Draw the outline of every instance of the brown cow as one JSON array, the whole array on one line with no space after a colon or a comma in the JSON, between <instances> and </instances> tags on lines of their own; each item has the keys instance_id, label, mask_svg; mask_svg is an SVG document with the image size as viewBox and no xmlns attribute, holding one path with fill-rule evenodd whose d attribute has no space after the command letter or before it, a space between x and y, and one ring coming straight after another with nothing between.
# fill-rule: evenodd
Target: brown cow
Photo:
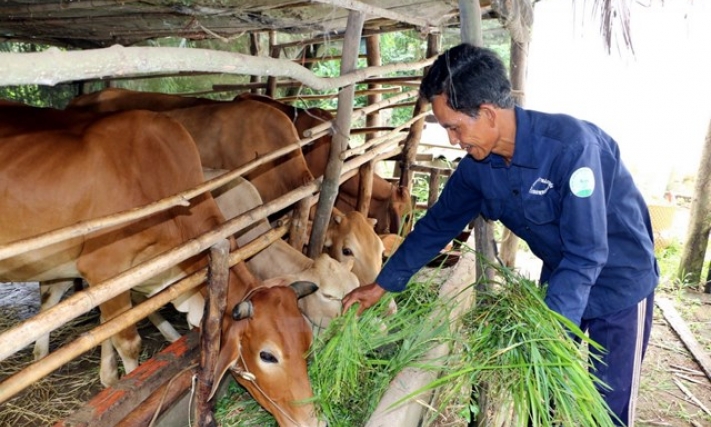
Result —
<instances>
[{"instance_id":1,"label":"brown cow","mask_svg":"<svg viewBox=\"0 0 711 427\"><path fill-rule=\"evenodd\" d=\"M0 137L0 190L4 196L0 209L3 225L0 229L0 245L86 220L141 206L200 184L204 180L198 153L193 140L181 125L164 115L146 111L133 111L110 115L90 122L76 123L63 129L41 130L46 110L4 105L0 107L0 128L5 136ZM256 380L245 385L255 398L285 426L318 425L312 405L294 405L312 397L303 357L311 341L311 333L297 306L297 293L282 286L262 291L262 285L242 263L238 263L229 273L228 307L236 306L241 301L250 300L255 309L251 321L232 320L223 324L221 358L230 357L230 365L260 372ZM180 206L125 225L106 229L27 253L0 260L0 281L45 281L82 276L91 286L139 264L219 225L225 219L208 193L192 199L190 206ZM140 341L134 325L111 337L128 373L137 366ZM197 255L150 279L149 283L161 286L172 278L203 267L206 263L205 255ZM11 132L12 124L6 120L14 107L32 115L39 131ZM100 305L103 319L107 320L130 308L130 295L126 292ZM109 384L116 381L114 366L101 366L102 383ZM283 302L277 312L259 301L276 300ZM253 360L262 360L261 366L243 365ZM289 384L293 387L270 387L270 383ZM234 344L239 343L242 352L234 353ZM258 388L269 394L270 399L264 399Z\"/></svg>"},{"instance_id":2,"label":"brown cow","mask_svg":"<svg viewBox=\"0 0 711 427\"><path fill-rule=\"evenodd\" d=\"M230 102L157 93L147 93L115 88L109 88L98 92L80 96L71 101L67 108L82 111L109 112L130 109L148 109L154 111L166 111L210 104L225 104ZM377 219L376 233L399 233L404 217L413 211L409 191L405 188L395 186L376 174L373 178L372 196L368 216ZM295 124L297 141L304 131L333 118L332 114L320 108L299 109L262 95L244 94L236 97L234 102L249 100L265 103L284 113ZM331 145L331 136L327 135L318 139L311 144L302 148L304 158L311 175L317 177L322 176L325 170ZM342 184L335 204L338 209L347 212L355 209L360 183L359 175L356 175ZM262 144L269 135L262 132L258 135L253 135L250 130L238 127L233 134L241 136L241 143L253 148L256 141L261 153ZM255 183L264 201L270 201L274 198L261 183ZM261 129L251 123L256 117L242 113L240 119L246 122L245 126L251 129ZM279 166L281 175L295 173L297 182L301 177L298 169ZM216 162L203 160L204 167L230 169L236 166L218 166ZM272 127L285 127L282 117L274 117ZM282 138L276 141L282 147L294 142L293 138ZM263 179L278 184L283 177L274 177L266 174ZM200 146L202 138L195 134L192 127L186 126ZM182 113L184 119L192 113ZM276 149L271 144L268 149ZM201 155L207 154L201 149ZM254 157L248 156L249 161Z\"/></svg>"},{"instance_id":3,"label":"brown cow","mask_svg":"<svg viewBox=\"0 0 711 427\"><path fill-rule=\"evenodd\" d=\"M266 104L249 100L236 102L211 100L203 98L191 98L168 94L138 92L122 89L107 89L98 93L77 97L67 106L67 111L103 113L131 109L144 109L163 112L181 123L193 137L198 147L203 167L217 169L235 169L251 161L298 141L299 137L288 117L276 109ZM296 150L290 154L269 162L244 175L258 190L264 201L271 201L313 179L301 151Z\"/></svg>"},{"instance_id":4,"label":"brown cow","mask_svg":"<svg viewBox=\"0 0 711 427\"><path fill-rule=\"evenodd\" d=\"M404 218L412 213L412 205L409 191L404 187L397 187L378 175L374 173L368 216L377 220L375 227L376 232L380 234L391 233L400 233ZM266 103L285 113L293 122L300 136L304 136L305 131L323 123L332 121L335 117L329 112L320 108L313 108L303 109L286 104L265 95L247 93L239 95L236 99L251 99ZM302 148L308 166L313 176L318 177L325 173L331 145L331 135L328 134L317 139L313 143ZM342 211L348 212L356 209L361 177L357 174L341 184L335 206Z\"/></svg>"},{"instance_id":5,"label":"brown cow","mask_svg":"<svg viewBox=\"0 0 711 427\"><path fill-rule=\"evenodd\" d=\"M92 106L103 111L130 106L138 109L148 96L152 99L150 106L160 109L184 125L194 138L198 147L203 167L215 169L235 169L255 158L297 142L299 138L293 125L285 114L264 102L247 99L230 102L211 101L206 105L197 105L193 107L170 109L174 106L184 106L184 97L156 93L148 94L118 89L111 89L112 96L108 102L88 95L75 99L69 106L80 105L84 110ZM355 258L354 272L363 284L373 280L381 268L383 246L371 225L378 224L352 214L349 222L356 225L332 227L328 237L332 247L337 247L340 253L328 252L339 260L349 256ZM298 149L291 157L269 163L245 176L257 189L263 201L268 202L313 178L301 153ZM337 234L337 229L351 234Z\"/></svg>"}]
</instances>

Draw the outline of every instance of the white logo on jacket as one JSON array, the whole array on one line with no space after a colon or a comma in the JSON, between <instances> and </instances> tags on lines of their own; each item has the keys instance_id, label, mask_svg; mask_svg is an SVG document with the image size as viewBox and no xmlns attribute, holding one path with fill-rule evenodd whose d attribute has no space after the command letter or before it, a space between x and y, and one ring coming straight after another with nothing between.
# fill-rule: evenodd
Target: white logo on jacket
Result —
<instances>
[{"instance_id":1,"label":"white logo on jacket","mask_svg":"<svg viewBox=\"0 0 711 427\"><path fill-rule=\"evenodd\" d=\"M554 187L553 183L549 180L544 178L538 177L531 186L529 190L529 194L539 195L543 195L547 193L550 189Z\"/></svg>"}]
</instances>

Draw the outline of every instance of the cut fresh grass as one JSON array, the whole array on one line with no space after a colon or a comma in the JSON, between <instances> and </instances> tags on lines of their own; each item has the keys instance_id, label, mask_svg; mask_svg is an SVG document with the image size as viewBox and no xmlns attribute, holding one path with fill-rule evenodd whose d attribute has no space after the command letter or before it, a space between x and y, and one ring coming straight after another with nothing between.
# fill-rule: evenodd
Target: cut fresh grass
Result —
<instances>
[{"instance_id":1,"label":"cut fresh grass","mask_svg":"<svg viewBox=\"0 0 711 427\"><path fill-rule=\"evenodd\" d=\"M435 390L438 397L434 415L451 405L461 406L463 391L471 390L472 384L483 386L490 401L512 404L515 415L512 426L539 426L572 425L613 427L606 405L595 388L596 379L588 373L587 351L568 337L572 334L589 346L596 346L580 330L566 319L548 309L543 300L544 291L533 282L509 270L493 266L499 279L491 286L495 290L478 293L478 304L455 325L450 324L448 305L437 298L439 285L432 280L422 283L412 282L405 292L395 295L399 307L396 315L385 316L386 300L357 317L354 309L337 319L313 342L309 372L317 406L330 427L349 427L365 425L395 375L407 366L440 372L439 378L404 400L428 390ZM223 426L274 425L267 422L254 423L241 403L238 409L226 405L220 408L223 414L238 414L239 423L221 421ZM426 363L419 362L428 350L443 343L449 344L452 351L446 358ZM433 420L424 420L422 425L428 425Z\"/></svg>"}]
</instances>

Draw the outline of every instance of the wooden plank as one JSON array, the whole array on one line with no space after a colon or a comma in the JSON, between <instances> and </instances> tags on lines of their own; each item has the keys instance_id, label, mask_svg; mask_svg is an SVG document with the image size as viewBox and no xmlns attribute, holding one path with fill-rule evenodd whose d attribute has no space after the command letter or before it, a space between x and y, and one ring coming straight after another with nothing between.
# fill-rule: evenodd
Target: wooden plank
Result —
<instances>
[{"instance_id":1,"label":"wooden plank","mask_svg":"<svg viewBox=\"0 0 711 427\"><path fill-rule=\"evenodd\" d=\"M114 427L125 427L148 426L155 417L159 426L161 422L161 416L169 411L177 401L185 396L189 390L192 383L192 377L195 373L197 368L195 367L191 369L185 369L167 383L163 385L154 392L126 417Z\"/></svg>"},{"instance_id":2,"label":"wooden plank","mask_svg":"<svg viewBox=\"0 0 711 427\"><path fill-rule=\"evenodd\" d=\"M707 377L711 380L711 359L702 346L698 342L684 320L678 313L671 301L663 298L657 298L655 302L662 312L666 320L674 330L700 366Z\"/></svg>"},{"instance_id":3,"label":"wooden plank","mask_svg":"<svg viewBox=\"0 0 711 427\"><path fill-rule=\"evenodd\" d=\"M88 403L64 420L57 423L53 427L114 427L133 411L155 391L197 360L199 353L199 338L197 330L193 330L149 360L143 363L131 373L122 378L116 386L102 390Z\"/></svg>"}]
</instances>

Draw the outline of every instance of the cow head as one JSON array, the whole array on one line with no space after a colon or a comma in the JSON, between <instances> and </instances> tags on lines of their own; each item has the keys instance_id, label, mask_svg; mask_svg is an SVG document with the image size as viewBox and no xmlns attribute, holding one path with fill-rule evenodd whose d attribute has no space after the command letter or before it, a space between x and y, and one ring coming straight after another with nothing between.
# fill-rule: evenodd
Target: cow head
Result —
<instances>
[{"instance_id":1,"label":"cow head","mask_svg":"<svg viewBox=\"0 0 711 427\"><path fill-rule=\"evenodd\" d=\"M383 243L374 230L376 220L366 217L358 211L352 211L344 214L334 211L326 235L324 246L327 253L332 257L342 262L352 258L354 262L353 272L358 278L361 285L369 284L374 281L382 266L382 256L384 249Z\"/></svg>"},{"instance_id":2,"label":"cow head","mask_svg":"<svg viewBox=\"0 0 711 427\"><path fill-rule=\"evenodd\" d=\"M259 404L273 415L281 427L315 427L323 425L316 416L312 402L313 394L307 372L306 354L312 342L311 329L298 308L297 299L316 291L317 285L307 282L296 282L289 286L262 287L254 289L244 300L234 306L231 313L226 313L223 323L222 342L211 397L215 393L224 374L229 370L237 380Z\"/></svg>"},{"instance_id":3,"label":"cow head","mask_svg":"<svg viewBox=\"0 0 711 427\"><path fill-rule=\"evenodd\" d=\"M341 299L352 290L358 287L360 283L356 275L351 271L355 263L355 259L349 258L341 263L325 253L318 256L311 267L298 275L318 284L319 289L310 295L300 299L298 304L302 312L312 325L312 329L316 332L327 327L333 319L341 314L342 308Z\"/></svg>"}]
</instances>

